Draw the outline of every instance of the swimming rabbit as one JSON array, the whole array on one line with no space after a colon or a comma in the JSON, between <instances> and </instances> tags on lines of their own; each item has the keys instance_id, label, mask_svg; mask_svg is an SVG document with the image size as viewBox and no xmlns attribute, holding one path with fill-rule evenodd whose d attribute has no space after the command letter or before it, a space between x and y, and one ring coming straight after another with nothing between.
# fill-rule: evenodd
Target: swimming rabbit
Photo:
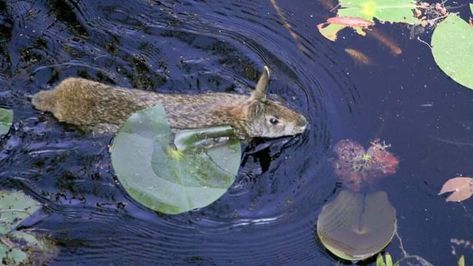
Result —
<instances>
[{"instance_id":1,"label":"swimming rabbit","mask_svg":"<svg viewBox=\"0 0 473 266\"><path fill-rule=\"evenodd\" d=\"M271 100L266 97L269 80L269 69L266 65L254 91L249 95L243 95L227 93L209 93L193 95L185 94L165 94L134 89L116 87L80 78L66 78L53 89L40 91L33 96L32 103L38 110L51 112L59 121L64 122L97 132L114 132L126 121L131 114L139 110L158 104L162 104L166 112L171 128L179 130L229 125L235 130L240 138L266 137L271 138L295 135L303 132L307 125L307 119L301 114L296 112L276 101Z\"/></svg>"}]
</instances>

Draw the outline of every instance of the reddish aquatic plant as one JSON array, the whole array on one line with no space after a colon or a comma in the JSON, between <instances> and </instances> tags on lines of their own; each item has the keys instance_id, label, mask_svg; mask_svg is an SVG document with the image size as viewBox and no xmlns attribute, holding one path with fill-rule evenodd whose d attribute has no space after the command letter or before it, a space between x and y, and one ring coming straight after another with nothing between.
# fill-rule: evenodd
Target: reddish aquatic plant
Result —
<instances>
[{"instance_id":1,"label":"reddish aquatic plant","mask_svg":"<svg viewBox=\"0 0 473 266\"><path fill-rule=\"evenodd\" d=\"M399 162L396 156L395 156L386 149L391 145L387 145L378 139L373 141L367 151L366 151L362 145L355 141L346 139L340 141L334 146L334 151L338 157L333 163L335 173L343 182L347 187L354 191L359 191L363 183L372 183L383 177L396 173Z\"/></svg>"}]
</instances>

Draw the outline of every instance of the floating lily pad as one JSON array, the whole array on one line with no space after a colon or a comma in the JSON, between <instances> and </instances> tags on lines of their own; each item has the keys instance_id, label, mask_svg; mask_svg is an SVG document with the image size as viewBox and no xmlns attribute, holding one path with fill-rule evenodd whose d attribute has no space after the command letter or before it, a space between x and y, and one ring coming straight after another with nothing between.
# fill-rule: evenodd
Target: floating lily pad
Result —
<instances>
[{"instance_id":1,"label":"floating lily pad","mask_svg":"<svg viewBox=\"0 0 473 266\"><path fill-rule=\"evenodd\" d=\"M334 41L338 38L337 37L338 32L339 32L347 27L346 25L334 24L326 23L322 23L318 25L318 29L321 34L326 38L329 40Z\"/></svg>"},{"instance_id":2,"label":"floating lily pad","mask_svg":"<svg viewBox=\"0 0 473 266\"><path fill-rule=\"evenodd\" d=\"M0 246L0 260L8 265L44 265L58 254L58 248L54 246L52 242L36 236L35 234L21 231L14 231L9 234L1 237Z\"/></svg>"},{"instance_id":3,"label":"floating lily pad","mask_svg":"<svg viewBox=\"0 0 473 266\"><path fill-rule=\"evenodd\" d=\"M0 108L0 136L5 134L9 131L12 124L13 118L13 111L8 109Z\"/></svg>"},{"instance_id":4,"label":"floating lily pad","mask_svg":"<svg viewBox=\"0 0 473 266\"><path fill-rule=\"evenodd\" d=\"M400 22L412 24L416 23L418 20L413 15L412 10L416 8L416 2L411 0L339 0L340 7L338 10L338 16L349 17L355 17L362 18L373 21L374 18L384 22Z\"/></svg>"},{"instance_id":5,"label":"floating lily pad","mask_svg":"<svg viewBox=\"0 0 473 266\"><path fill-rule=\"evenodd\" d=\"M159 105L138 112L132 115L119 131L113 142L111 150L112 163L118 179L130 196L145 206L154 210L169 214L175 214L184 212L209 205L223 195L232 184L239 168L241 153L240 143L235 138L223 144L212 146L198 145L194 147L180 137L175 138L180 140L177 146L182 148L176 149L172 143L172 134L163 107ZM191 140L196 136L193 141L199 142L206 130L197 130L193 133L185 132L184 139ZM216 132L212 129L208 129L210 135Z\"/></svg>"},{"instance_id":6,"label":"floating lily pad","mask_svg":"<svg viewBox=\"0 0 473 266\"><path fill-rule=\"evenodd\" d=\"M41 208L41 204L36 201L30 197L21 192L17 191L0 191L0 236L8 233L14 229L25 219Z\"/></svg>"},{"instance_id":7,"label":"floating lily pad","mask_svg":"<svg viewBox=\"0 0 473 266\"><path fill-rule=\"evenodd\" d=\"M382 22L415 24L420 21L413 15L413 11L416 7L416 2L411 0L339 0L339 7L337 12L337 16L328 19L326 22L318 24L317 28L322 35L328 39L334 41L336 40L338 32L347 27L351 27L353 29L359 34L363 36L365 35L365 29L374 25L374 18Z\"/></svg>"},{"instance_id":8,"label":"floating lily pad","mask_svg":"<svg viewBox=\"0 0 473 266\"><path fill-rule=\"evenodd\" d=\"M362 260L371 257L379 252L390 243L395 232L396 223L395 210L388 200L386 192L376 192L365 195L345 190L340 192L336 199L324 206L318 218L317 225L317 233L323 245L334 254L343 259L354 261Z\"/></svg>"},{"instance_id":9,"label":"floating lily pad","mask_svg":"<svg viewBox=\"0 0 473 266\"><path fill-rule=\"evenodd\" d=\"M458 16L454 14L450 14L445 20L438 24L434 31L431 42L432 46L432 51L435 61L442 71L444 72L454 80L460 84L473 90L473 27Z\"/></svg>"},{"instance_id":10,"label":"floating lily pad","mask_svg":"<svg viewBox=\"0 0 473 266\"><path fill-rule=\"evenodd\" d=\"M0 261L7 265L42 265L50 259L57 253L57 249L52 244L48 244L43 240L38 238L32 234L14 230L21 222L41 208L41 204L30 197L19 191L0 191Z\"/></svg>"},{"instance_id":11,"label":"floating lily pad","mask_svg":"<svg viewBox=\"0 0 473 266\"><path fill-rule=\"evenodd\" d=\"M27 259L28 255L20 249L18 248L8 246L3 243L3 242L8 240L1 239L3 240L1 241L0 242L0 258L4 264L5 265L18 265L21 263L26 264Z\"/></svg>"}]
</instances>

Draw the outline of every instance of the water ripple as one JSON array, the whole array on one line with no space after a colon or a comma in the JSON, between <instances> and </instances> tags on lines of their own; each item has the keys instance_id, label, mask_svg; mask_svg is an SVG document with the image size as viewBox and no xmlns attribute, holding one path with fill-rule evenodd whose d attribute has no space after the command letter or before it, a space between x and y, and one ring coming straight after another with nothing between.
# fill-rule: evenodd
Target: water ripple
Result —
<instances>
[{"instance_id":1,"label":"water ripple","mask_svg":"<svg viewBox=\"0 0 473 266\"><path fill-rule=\"evenodd\" d=\"M305 264L314 260L327 264L329 260L318 250L312 234L316 213L335 186L325 163L332 140L340 113L335 102L341 98L354 102L358 97L352 84L336 72L337 62L331 46L315 37L315 26L307 23L307 19L291 16L295 12L280 4L280 10L287 21L283 21L268 1L120 1L89 1L43 0L39 1L7 1L7 12L0 13L0 21L13 20L11 35L0 46L7 49L9 57L1 59L0 84L7 84L6 95L0 94L0 105L12 106L16 115L14 128L0 144L1 184L7 187L23 189L48 206L47 216L34 226L48 231L61 247L61 252L53 264L75 263L94 264L116 263L151 264ZM116 184L108 153L109 137L96 138L82 134L73 127L59 123L48 114L42 114L31 107L29 97L40 89L50 88L66 77L78 76L118 85L158 91L189 92L219 91L246 92L253 87L264 63L271 67L272 78L270 92L279 95L292 107L305 114L310 119L310 129L298 137L255 142L246 147L242 166L234 184L222 198L208 207L175 216L157 214L137 204ZM299 37L300 47L282 25L293 22L292 32Z\"/></svg>"}]
</instances>

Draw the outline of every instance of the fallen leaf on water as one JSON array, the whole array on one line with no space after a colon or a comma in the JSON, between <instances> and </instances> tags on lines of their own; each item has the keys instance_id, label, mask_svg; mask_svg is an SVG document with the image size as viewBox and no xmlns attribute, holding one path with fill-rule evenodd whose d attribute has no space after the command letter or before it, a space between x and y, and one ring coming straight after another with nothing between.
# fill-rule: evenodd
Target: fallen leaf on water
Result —
<instances>
[{"instance_id":1,"label":"fallen leaf on water","mask_svg":"<svg viewBox=\"0 0 473 266\"><path fill-rule=\"evenodd\" d=\"M338 32L347 27L344 25L335 24L321 23L322 24L318 24L317 27L319 31L323 36L329 40L334 41L336 41Z\"/></svg>"},{"instance_id":2,"label":"fallen leaf on water","mask_svg":"<svg viewBox=\"0 0 473 266\"><path fill-rule=\"evenodd\" d=\"M348 55L357 62L360 63L367 65L372 65L373 63L373 62L367 55L360 51L355 49L350 48L346 48L345 51Z\"/></svg>"},{"instance_id":3,"label":"fallen leaf on water","mask_svg":"<svg viewBox=\"0 0 473 266\"><path fill-rule=\"evenodd\" d=\"M447 182L445 182L440 191L439 194L440 195L447 192L453 192L446 200L447 202L452 201L459 202L469 198L473 195L473 179L469 177L457 177L449 179Z\"/></svg>"},{"instance_id":4,"label":"fallen leaf on water","mask_svg":"<svg viewBox=\"0 0 473 266\"><path fill-rule=\"evenodd\" d=\"M352 27L368 27L374 25L372 21L357 17L349 17L335 16L337 17L332 17L327 19L327 23L332 24L337 24L344 25Z\"/></svg>"},{"instance_id":5,"label":"fallen leaf on water","mask_svg":"<svg viewBox=\"0 0 473 266\"><path fill-rule=\"evenodd\" d=\"M337 16L335 17L328 18L326 22L318 24L317 27L320 33L326 38L332 41L336 40L338 32L347 27L351 27L359 34L364 36L366 34L363 30L375 24L372 21L361 18L355 17L347 17Z\"/></svg>"}]
</instances>

